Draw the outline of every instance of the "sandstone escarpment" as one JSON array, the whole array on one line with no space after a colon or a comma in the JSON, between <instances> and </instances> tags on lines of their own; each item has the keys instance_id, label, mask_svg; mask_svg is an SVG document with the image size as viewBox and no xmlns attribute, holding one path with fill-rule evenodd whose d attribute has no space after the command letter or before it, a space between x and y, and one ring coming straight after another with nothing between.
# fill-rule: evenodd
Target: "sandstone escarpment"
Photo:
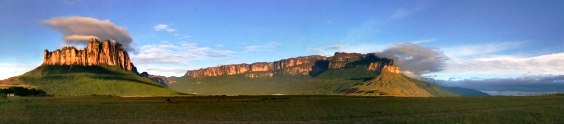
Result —
<instances>
[{"instance_id":1,"label":"sandstone escarpment","mask_svg":"<svg viewBox=\"0 0 564 124\"><path fill-rule=\"evenodd\" d=\"M94 38L92 38L88 43L86 48L79 50L75 47L64 47L51 52L47 50L44 51L44 58L43 65L74 65L87 66L102 65L117 66L124 70L132 72L137 73L137 71L135 67L131 61L126 50L124 50L122 45L118 43L114 42L108 40L101 42Z\"/></svg>"},{"instance_id":2,"label":"sandstone escarpment","mask_svg":"<svg viewBox=\"0 0 564 124\"><path fill-rule=\"evenodd\" d=\"M334 56L330 57L320 56L316 55L312 56L307 56L285 59L273 62L263 62L248 64L239 64L225 65L195 70L190 70L184 75L187 77L191 77L195 78L202 77L210 77L214 76L233 75L244 74L244 76L248 78L271 77L281 75L311 75L313 76L329 69L337 69L355 67L362 67L372 71L379 71L384 70L389 72L398 73L400 68L393 65L393 60L385 58L380 58L374 54L347 53L337 52Z\"/></svg>"},{"instance_id":3,"label":"sandstone escarpment","mask_svg":"<svg viewBox=\"0 0 564 124\"><path fill-rule=\"evenodd\" d=\"M190 77L203 77L218 76L227 75L246 74L246 78L247 77L251 78L262 77L271 77L275 75L290 74L288 75L303 74L308 74L312 69L316 61L327 60L328 58L323 56L314 56L308 56L285 59L273 62L262 62L250 64L242 64L224 65L216 67L212 67L196 70L191 70L186 73L185 76ZM252 73L251 75L246 73Z\"/></svg>"}]
</instances>

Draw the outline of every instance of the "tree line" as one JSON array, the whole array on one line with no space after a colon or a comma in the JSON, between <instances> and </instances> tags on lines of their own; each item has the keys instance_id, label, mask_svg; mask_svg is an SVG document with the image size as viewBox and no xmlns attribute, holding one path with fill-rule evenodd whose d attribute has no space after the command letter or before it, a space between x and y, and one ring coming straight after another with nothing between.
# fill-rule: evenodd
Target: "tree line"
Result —
<instances>
[{"instance_id":1,"label":"tree line","mask_svg":"<svg viewBox=\"0 0 564 124\"><path fill-rule=\"evenodd\" d=\"M37 89L30 88L30 89L22 87L11 87L4 89L0 89L0 94L4 95L7 94L12 94L12 93L16 95L17 96L45 96L48 94L45 91Z\"/></svg>"}]
</instances>

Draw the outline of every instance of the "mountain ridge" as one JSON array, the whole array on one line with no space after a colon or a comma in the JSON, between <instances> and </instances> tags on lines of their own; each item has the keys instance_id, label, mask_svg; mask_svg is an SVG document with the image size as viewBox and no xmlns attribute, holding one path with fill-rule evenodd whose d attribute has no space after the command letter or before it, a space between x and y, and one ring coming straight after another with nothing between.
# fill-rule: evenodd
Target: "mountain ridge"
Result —
<instances>
[{"instance_id":1,"label":"mountain ridge","mask_svg":"<svg viewBox=\"0 0 564 124\"><path fill-rule=\"evenodd\" d=\"M190 70L182 77L169 77L176 83L170 83L169 87L185 93L207 95L265 95L277 94L296 95L347 95L370 96L390 96L413 97L454 96L455 95L430 83L410 78L400 73L400 67L395 65L392 59L378 57L375 53L367 53L369 54L336 52L334 56L328 57L316 55L296 57L270 62L260 62L249 64L233 64L210 67L194 70Z\"/></svg>"},{"instance_id":2,"label":"mountain ridge","mask_svg":"<svg viewBox=\"0 0 564 124\"><path fill-rule=\"evenodd\" d=\"M372 53L367 54L353 53L336 52L334 56L328 57L318 55L304 56L278 60L273 62L259 62L248 64L244 63L240 64L233 64L210 67L194 70L188 70L184 76L185 77L191 77L195 78L202 77L209 77L213 76L230 75L245 74L245 76L250 78L265 77L271 77L281 75L296 75L300 74L305 75L316 75L330 69L338 69L348 67L356 67L361 66L373 71L384 69L396 73L400 73L400 67L393 65L393 59L381 58Z\"/></svg>"},{"instance_id":3,"label":"mountain ridge","mask_svg":"<svg viewBox=\"0 0 564 124\"><path fill-rule=\"evenodd\" d=\"M71 65L90 66L99 65L103 64L113 66L117 66L124 70L139 74L136 68L131 61L127 52L122 45L116 42L108 40L101 42L97 38L93 38L88 41L87 47L79 51L75 46L66 46L61 49L57 49L53 51L44 50L44 54L43 65Z\"/></svg>"}]
</instances>

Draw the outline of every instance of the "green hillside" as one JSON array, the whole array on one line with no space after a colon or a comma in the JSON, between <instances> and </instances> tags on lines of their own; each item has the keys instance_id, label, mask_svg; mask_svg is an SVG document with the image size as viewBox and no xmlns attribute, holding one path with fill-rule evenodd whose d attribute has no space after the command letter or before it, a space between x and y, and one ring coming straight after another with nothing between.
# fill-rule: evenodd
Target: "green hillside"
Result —
<instances>
[{"instance_id":1,"label":"green hillside","mask_svg":"<svg viewBox=\"0 0 564 124\"><path fill-rule=\"evenodd\" d=\"M442 88L449 91L450 92L458 94L462 96L490 96L489 94L473 89L458 87L451 87L443 86L440 88Z\"/></svg>"},{"instance_id":2,"label":"green hillside","mask_svg":"<svg viewBox=\"0 0 564 124\"><path fill-rule=\"evenodd\" d=\"M429 83L422 81L410 78L402 74L392 73L384 71L373 79L354 86L348 89L340 92L351 95L374 96L418 96L422 97L439 96L453 96L455 95L439 87Z\"/></svg>"},{"instance_id":3,"label":"green hillside","mask_svg":"<svg viewBox=\"0 0 564 124\"><path fill-rule=\"evenodd\" d=\"M180 93L163 86L148 79L137 75L133 73L125 71L117 67L111 66L70 66L66 65L60 66L48 65L42 65L31 71L17 77L15 81L7 82L13 85L19 85L28 86L46 91L48 94L59 95L107 95L130 96L156 96L179 95Z\"/></svg>"},{"instance_id":4,"label":"green hillside","mask_svg":"<svg viewBox=\"0 0 564 124\"><path fill-rule=\"evenodd\" d=\"M344 69L328 70L316 76L304 75L282 75L269 78L247 78L242 75L219 76L198 78L184 77L173 77L172 79L176 81L176 83L168 84L171 88L181 92L193 94L208 95L265 95L274 94L297 95L340 95L344 94L355 95L360 95L343 92L358 86L374 80L381 75L375 71L369 71L362 67L354 67ZM397 77L393 80L386 78L385 80L395 83L399 83L410 82L415 85L418 91L422 91L429 94L425 96L451 96L455 95L434 85L422 81L411 79L400 74L394 74L384 73L385 77ZM381 95L374 92L362 92L362 95ZM394 94L397 96L407 96L400 94ZM416 90L414 89L404 89L407 90Z\"/></svg>"}]
</instances>

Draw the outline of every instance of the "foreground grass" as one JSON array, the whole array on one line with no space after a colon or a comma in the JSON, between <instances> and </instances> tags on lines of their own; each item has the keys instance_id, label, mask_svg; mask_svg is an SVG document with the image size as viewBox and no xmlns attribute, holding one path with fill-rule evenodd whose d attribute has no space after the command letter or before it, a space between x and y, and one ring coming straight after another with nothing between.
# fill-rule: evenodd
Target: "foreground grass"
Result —
<instances>
[{"instance_id":1,"label":"foreground grass","mask_svg":"<svg viewBox=\"0 0 564 124\"><path fill-rule=\"evenodd\" d=\"M5 99L0 99L0 123L59 123L63 122L78 123L208 123L226 122L235 123L253 122L266 123L398 123L543 123L559 123L564 122L564 96L507 97L455 97L421 98L375 97L327 96L220 96L198 97L171 97L171 102L167 102L166 98L131 98L109 97L12 97Z\"/></svg>"}]
</instances>

